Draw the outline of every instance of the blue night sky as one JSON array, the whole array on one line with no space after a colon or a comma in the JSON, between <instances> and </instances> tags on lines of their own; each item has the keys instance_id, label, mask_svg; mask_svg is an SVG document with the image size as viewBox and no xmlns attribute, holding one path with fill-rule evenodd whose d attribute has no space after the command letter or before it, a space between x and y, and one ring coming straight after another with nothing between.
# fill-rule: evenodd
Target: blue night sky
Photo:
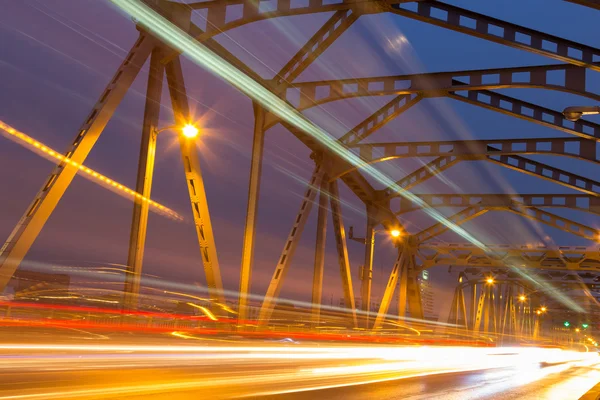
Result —
<instances>
[{"instance_id":1,"label":"blue night sky","mask_svg":"<svg viewBox=\"0 0 600 400\"><path fill-rule=\"evenodd\" d=\"M138 34L132 22L103 0L4 0L0 7L0 119L56 149L65 149ZM472 69L554 64L554 60L390 14L364 15L299 78L303 81ZM191 106L206 129L199 148L225 288L237 291L253 124L252 102L240 92L186 60L183 67ZM72 264L86 261L122 264L126 262L132 202L81 177L77 176L30 252L27 260ZM253 278L253 293L264 294L313 167L309 150L278 125L267 132L260 210L259 234ZM172 280L204 283L204 279L177 146L174 137L166 134L160 136L152 198L188 217L188 222L177 222L151 213L144 271ZM372 136L371 141L560 137L565 133L449 99L427 99ZM231 30L215 38L266 78L270 78L332 14L326 13L263 21ZM462 1L452 4L599 48L598 12L560 0ZM145 66L87 160L86 165L132 188L135 184L147 70ZM49 173L53 165L18 144L0 136L0 240L6 238ZM577 193L564 187L487 163L466 161L414 190L419 193ZM465 225L466 229L487 243L545 242L566 245L590 245L583 239L509 215L491 212ZM334 102L306 113L312 120L338 137L392 98L388 96ZM281 295L292 298L310 299L316 218L314 209ZM568 105L591 105L591 100L557 92L533 89L513 89L500 92L560 111ZM331 223L328 232L324 301L342 296ZM383 288L394 259L394 249L381 236L375 258L374 295ZM364 206L343 184L345 227L353 225L358 236L364 232ZM597 180L598 166L564 157L530 157ZM377 166L397 179L430 159L385 162ZM361 244L348 242L356 294L360 291L357 270L364 256ZM591 226L600 227L598 218L575 211L549 210ZM433 223L428 217L414 212L409 229L414 232ZM160 125L172 124L170 101L165 90ZM587 71L587 89L598 92L598 73ZM434 282L453 282L445 269L434 273ZM451 232L440 237L445 241L463 241ZM450 215L458 210L441 210Z\"/></svg>"}]
</instances>

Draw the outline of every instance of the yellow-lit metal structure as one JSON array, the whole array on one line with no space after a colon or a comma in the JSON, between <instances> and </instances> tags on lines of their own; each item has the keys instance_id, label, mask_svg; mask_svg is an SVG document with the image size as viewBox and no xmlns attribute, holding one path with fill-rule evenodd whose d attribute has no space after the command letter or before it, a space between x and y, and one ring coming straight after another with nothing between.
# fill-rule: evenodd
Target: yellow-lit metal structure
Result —
<instances>
[{"instance_id":1,"label":"yellow-lit metal structure","mask_svg":"<svg viewBox=\"0 0 600 400\"><path fill-rule=\"evenodd\" d=\"M600 182L527 158L538 154L571 157L597 164L596 142L600 140L600 125L584 119L571 124L560 112L496 92L508 88L535 88L570 93L598 101L600 95L592 91L586 77L586 70L600 71L600 49L513 24L439 1L371 0L346 0L335 3L315 0L300 8L285 0L275 1L273 10L261 12L257 3L246 0L215 0L185 4L164 0L142 0L143 3L283 101L301 111L330 102L357 97L395 95L393 99L335 141L360 157L363 166L406 157L435 157L431 162L395 182L403 190L411 189L463 161L486 161L576 190L579 194L419 194L411 201L403 197L396 208L392 200L403 193L392 186L376 189L356 166L253 99L254 123L247 205L239 281L238 320L248 320L265 135L270 128L280 123L313 152L314 170L260 307L258 322L266 326L272 316L313 205L318 205L312 293L312 323L320 323L327 225L331 216L348 326L381 329L386 319L424 318L418 279L419 272L439 265L478 268L596 271L600 270L600 252L590 248L542 248L458 245L441 244L432 241L453 226L459 226L492 210L507 211L595 242L599 236L597 229L548 212L545 207L574 209L600 215ZM68 152L44 184L0 251L0 291L7 285L78 171L77 165L82 165L146 61L150 59L136 189L145 198L150 198L163 82L166 77L175 122L180 128L192 123L179 51L169 46L140 24L138 38L77 133ZM394 14L550 58L559 64L317 81L294 81L362 15L378 13ZM423 100L444 97L553 128L576 137L532 139L521 138L463 141L365 143L366 138ZM328 12L333 15L270 80L262 78L213 39L217 34L263 19ZM535 336L536 326L523 322L533 314L513 298L519 293L516 283L489 284L471 281L462 274L449 315L451 322L477 332L518 334L526 331ZM226 303L218 256L195 138L180 131L179 142L195 228L210 298L219 304ZM364 243L364 261L359 271L361 306L357 311L339 190L341 181L364 203L367 217ZM134 202L125 287L124 307L135 309L140 288L149 204L136 197ZM371 308L375 232L378 227L402 233L391 239L398 255L387 281L376 316ZM462 209L450 217L419 232L407 232L397 218L409 212L440 207L457 207ZM206 10L206 28L192 23L192 11ZM228 6L240 6L241 13L234 18L226 18ZM398 316L388 314L397 288ZM469 283L473 292L468 302L463 289ZM558 83L549 79L558 73L564 78ZM296 105L289 93L301 93ZM503 34L492 33L491 27L500 28ZM464 20L474 21L474 27L467 26ZM555 44L555 51L543 43ZM516 39L517 33L529 40Z\"/></svg>"}]
</instances>

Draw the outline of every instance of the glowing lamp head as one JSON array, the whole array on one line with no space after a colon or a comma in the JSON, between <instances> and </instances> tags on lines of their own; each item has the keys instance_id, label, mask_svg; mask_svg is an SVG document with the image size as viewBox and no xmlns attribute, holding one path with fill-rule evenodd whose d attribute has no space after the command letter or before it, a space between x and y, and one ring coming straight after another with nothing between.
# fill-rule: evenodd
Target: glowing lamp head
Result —
<instances>
[{"instance_id":1,"label":"glowing lamp head","mask_svg":"<svg viewBox=\"0 0 600 400\"><path fill-rule=\"evenodd\" d=\"M541 315L542 312L539 310L537 310L536 313L537 315Z\"/></svg>"},{"instance_id":2,"label":"glowing lamp head","mask_svg":"<svg viewBox=\"0 0 600 400\"><path fill-rule=\"evenodd\" d=\"M390 235L395 238L399 237L401 234L400 230L396 229L394 229L390 231Z\"/></svg>"},{"instance_id":3,"label":"glowing lamp head","mask_svg":"<svg viewBox=\"0 0 600 400\"><path fill-rule=\"evenodd\" d=\"M184 137L190 138L194 138L198 136L199 132L198 128L190 124L186 124L182 129L182 133Z\"/></svg>"},{"instance_id":4,"label":"glowing lamp head","mask_svg":"<svg viewBox=\"0 0 600 400\"><path fill-rule=\"evenodd\" d=\"M544 312L548 311L547 310L547 308L545 307L541 307L541 311Z\"/></svg>"},{"instance_id":5,"label":"glowing lamp head","mask_svg":"<svg viewBox=\"0 0 600 400\"><path fill-rule=\"evenodd\" d=\"M522 302L526 300L526 297L524 295L520 295L522 296L519 296L519 300L522 301Z\"/></svg>"},{"instance_id":6,"label":"glowing lamp head","mask_svg":"<svg viewBox=\"0 0 600 400\"><path fill-rule=\"evenodd\" d=\"M494 283L494 279L492 277L488 277L486 280L486 281L488 284L492 284Z\"/></svg>"},{"instance_id":7,"label":"glowing lamp head","mask_svg":"<svg viewBox=\"0 0 600 400\"><path fill-rule=\"evenodd\" d=\"M575 329L576 332L580 332L580 329L578 328Z\"/></svg>"}]
</instances>

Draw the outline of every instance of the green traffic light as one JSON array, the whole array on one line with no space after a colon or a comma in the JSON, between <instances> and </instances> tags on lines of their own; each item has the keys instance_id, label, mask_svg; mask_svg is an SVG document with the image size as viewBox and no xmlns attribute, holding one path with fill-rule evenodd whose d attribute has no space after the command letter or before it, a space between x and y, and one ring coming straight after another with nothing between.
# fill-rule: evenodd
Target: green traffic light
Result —
<instances>
[{"instance_id":1,"label":"green traffic light","mask_svg":"<svg viewBox=\"0 0 600 400\"><path fill-rule=\"evenodd\" d=\"M589 325L585 323L583 325L582 323L582 328L585 329L587 329Z\"/></svg>"},{"instance_id":2,"label":"green traffic light","mask_svg":"<svg viewBox=\"0 0 600 400\"><path fill-rule=\"evenodd\" d=\"M565 327L569 327L570 326L570 322L566 321L565 320L564 325Z\"/></svg>"}]
</instances>

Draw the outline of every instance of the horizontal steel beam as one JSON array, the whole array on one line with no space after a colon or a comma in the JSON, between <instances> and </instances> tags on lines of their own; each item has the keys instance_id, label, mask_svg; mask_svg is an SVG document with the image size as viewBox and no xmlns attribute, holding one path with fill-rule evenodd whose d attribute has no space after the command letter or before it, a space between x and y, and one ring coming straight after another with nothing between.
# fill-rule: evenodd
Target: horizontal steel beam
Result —
<instances>
[{"instance_id":1,"label":"horizontal steel beam","mask_svg":"<svg viewBox=\"0 0 600 400\"><path fill-rule=\"evenodd\" d=\"M366 96L374 96L412 94L419 94L425 97L443 97L453 92L462 91L503 89L512 88L533 88L553 90L575 94L600 102L600 95L591 91L586 88L586 69L569 64L548 65L444 72L375 77L303 82L289 85L283 97L294 104L298 110L304 110L322 104L343 99ZM291 96L299 90L299 98L296 102Z\"/></svg>"},{"instance_id":2,"label":"horizontal steel beam","mask_svg":"<svg viewBox=\"0 0 600 400\"><path fill-rule=\"evenodd\" d=\"M573 157L588 161L597 162L595 141L573 137L569 138L512 139L466 140L461 141L409 142L375 143L350 145L349 148L356 151L365 163L369 164L401 158L418 157L434 157L453 156L468 160L481 160L493 155L542 154Z\"/></svg>"},{"instance_id":3,"label":"horizontal steel beam","mask_svg":"<svg viewBox=\"0 0 600 400\"><path fill-rule=\"evenodd\" d=\"M518 204L523 207L537 207L566 208L578 210L593 214L600 215L600 198L596 196L581 194L414 194L429 207L468 207L474 205L478 205L486 207L509 207L515 204ZM401 214L422 209L422 207L407 199L403 198L400 201L400 206L397 214Z\"/></svg>"}]
</instances>

